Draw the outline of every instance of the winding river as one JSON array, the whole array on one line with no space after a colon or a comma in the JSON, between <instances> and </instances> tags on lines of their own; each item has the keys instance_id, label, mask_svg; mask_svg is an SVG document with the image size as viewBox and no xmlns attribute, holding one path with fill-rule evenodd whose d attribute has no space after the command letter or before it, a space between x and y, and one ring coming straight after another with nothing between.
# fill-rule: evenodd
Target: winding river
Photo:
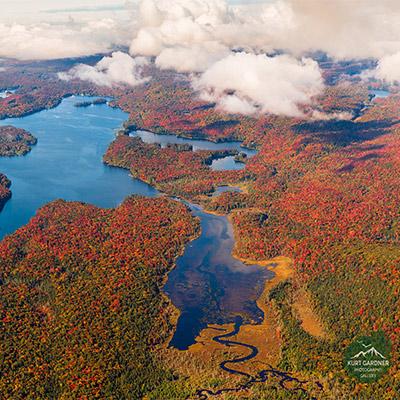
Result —
<instances>
[{"instance_id":1,"label":"winding river","mask_svg":"<svg viewBox=\"0 0 400 400\"><path fill-rule=\"evenodd\" d=\"M307 398L311 400L317 400L317 398L309 394L305 387L310 382L299 379L286 372L279 370L266 363L266 368L260 370L254 375L242 371L235 368L235 366L251 360L257 356L258 352L258 347L230 339L238 334L243 321L240 316L235 318L233 331L227 332L223 329L216 329L225 333L220 333L214 336L213 340L218 343L229 348L233 346L248 351L248 355L240 356L220 362L220 368L226 372L233 375L240 376L245 379L244 383L238 385L234 387L227 387L213 391L209 389L199 389L196 394L198 400L205 400L213 396L218 396L231 393L238 393L249 390L255 384L260 383L264 383L271 379L277 380L280 388L288 392L294 392L298 393L299 399L303 398ZM319 381L313 383L318 390L322 392L323 386Z\"/></svg>"},{"instance_id":2,"label":"winding river","mask_svg":"<svg viewBox=\"0 0 400 400\"><path fill-rule=\"evenodd\" d=\"M139 180L131 178L126 170L106 166L102 162L102 157L116 132L127 118L127 114L106 104L92 106L85 108L73 106L78 102L93 101L93 97L68 97L55 109L46 110L21 118L15 118L0 121L1 125L11 125L28 130L38 138L38 143L29 154L23 157L0 158L0 171L8 176L12 183L12 197L0 214L0 238L25 225L41 206L56 199L84 202L107 208L117 206L129 195L135 194L151 197L159 195L158 190ZM181 312L176 333L170 344L180 349L185 349L194 342L197 335L207 324L233 322L238 315L247 323L259 323L264 316L255 301L261 293L265 280L273 274L260 266L246 266L231 255L234 244L233 229L227 218L206 213L198 205L188 204L195 216L200 218L202 230L200 237L188 245L182 257L178 258L175 270L170 273L165 291ZM157 135L142 131L137 133L144 141L165 145L169 143L190 143L195 151L200 149L217 150L232 149L242 151L251 156L255 154L254 150L242 148L240 142L214 143L208 141L184 139L171 135ZM217 190L216 195L226 190L241 190L237 188L222 187Z\"/></svg>"},{"instance_id":3,"label":"winding river","mask_svg":"<svg viewBox=\"0 0 400 400\"><path fill-rule=\"evenodd\" d=\"M58 198L89 203L106 208L115 207L131 194L153 197L161 195L155 188L139 180L132 178L126 170L106 166L102 162L102 157L117 131L127 118L127 114L106 104L96 105L85 108L73 106L78 102L93 101L93 97L68 97L58 107L21 118L15 118L0 121L0 125L11 125L26 129L38 138L38 143L29 154L23 157L0 158L0 172L5 173L12 181L12 197L0 214L0 239L26 224L41 206ZM264 315L255 302L263 290L266 279L272 278L273 272L257 265L247 266L231 256L234 243L233 229L227 217L214 215L206 212L199 206L185 202L201 223L201 236L188 244L183 255L177 259L176 267L169 275L164 290L176 307L181 311L176 330L170 345L182 350L193 344L199 332L209 324L235 323L233 331L216 334L213 340L226 347L235 346L249 350L248 355L222 362L220 366L226 372L246 378L246 382L238 387L222 389L215 392L200 389L197 393L199 400L227 392L238 392L249 389L255 382L266 382L269 376L279 377L279 383L283 389L304 392L303 383L290 375L270 367L259 372L254 376L235 370L234 365L250 360L257 355L258 349L251 345L231 340L238 332L242 323L260 323ZM241 142L214 143L203 140L184 139L173 135L157 135L147 132L140 131L135 134L147 143L160 143L163 147L169 143L183 143L192 145L194 150L235 150L246 153L249 158L257 152L241 147ZM236 162L233 157L227 157L212 165L213 169L243 169L244 164ZM217 189L214 196L227 191L239 192L241 188L224 186ZM296 383L294 388L285 387L286 382Z\"/></svg>"}]
</instances>

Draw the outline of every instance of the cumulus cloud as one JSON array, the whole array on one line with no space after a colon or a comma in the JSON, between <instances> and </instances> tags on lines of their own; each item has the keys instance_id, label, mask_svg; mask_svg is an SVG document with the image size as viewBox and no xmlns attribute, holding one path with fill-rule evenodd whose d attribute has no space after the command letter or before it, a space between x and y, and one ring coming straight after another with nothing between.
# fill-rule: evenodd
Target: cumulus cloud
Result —
<instances>
[{"instance_id":1,"label":"cumulus cloud","mask_svg":"<svg viewBox=\"0 0 400 400\"><path fill-rule=\"evenodd\" d=\"M400 50L400 3L396 0L364 0L362 6L357 6L347 0L324 1L296 0L280 0L258 4L246 4L234 7L223 0L141 0L137 16L139 25L131 45L131 54L158 56L166 47L198 45L205 41L215 41L226 47L233 47L256 51L272 51L276 49L283 49L299 56L305 52L321 50L336 58L363 58L374 57L379 58Z\"/></svg>"},{"instance_id":2,"label":"cumulus cloud","mask_svg":"<svg viewBox=\"0 0 400 400\"><path fill-rule=\"evenodd\" d=\"M400 52L394 54L386 56L380 59L378 63L377 67L375 71L373 71L372 76L388 83L400 83Z\"/></svg>"},{"instance_id":3,"label":"cumulus cloud","mask_svg":"<svg viewBox=\"0 0 400 400\"><path fill-rule=\"evenodd\" d=\"M96 21L89 21L83 24L70 21L66 24L55 24L39 23L27 26L18 24L14 24L10 25L0 24L0 57L15 58L23 60L54 59L59 58L76 57L110 51L114 45L122 45L127 43L127 37L126 33L117 22L111 19L104 19Z\"/></svg>"},{"instance_id":4,"label":"cumulus cloud","mask_svg":"<svg viewBox=\"0 0 400 400\"><path fill-rule=\"evenodd\" d=\"M272 51L279 48L298 56L308 51L321 50L336 58L360 58L369 57L380 58L400 52L400 2L396 0L365 0L360 4L345 0L279 0L253 3L242 1L242 5L233 5L224 0L134 0L126 10L116 15L109 11L111 17L88 22L87 18L79 23L72 21L28 25L16 24L0 25L0 56L37 59L86 55L111 50L113 44L130 46L130 54L157 57L165 50L177 47L187 49L196 46L203 60L207 49L202 47L203 43L216 42L223 48L238 48L253 52ZM47 14L48 22L53 18L53 14Z\"/></svg>"},{"instance_id":5,"label":"cumulus cloud","mask_svg":"<svg viewBox=\"0 0 400 400\"><path fill-rule=\"evenodd\" d=\"M216 35L217 27L229 21L229 9L225 0L157 0L142 0L139 6L138 13L139 28L130 46L130 53L146 56L155 56L157 65L164 69L175 69L181 72L201 72L214 62L228 54L228 48L220 38Z\"/></svg>"},{"instance_id":6,"label":"cumulus cloud","mask_svg":"<svg viewBox=\"0 0 400 400\"><path fill-rule=\"evenodd\" d=\"M311 119L314 120L322 120L326 121L333 120L352 120L354 117L353 113L349 112L337 112L327 113L316 110L313 110L311 114Z\"/></svg>"},{"instance_id":7,"label":"cumulus cloud","mask_svg":"<svg viewBox=\"0 0 400 400\"><path fill-rule=\"evenodd\" d=\"M130 47L130 52L134 54L138 53L143 55L152 56L157 56L164 48L176 46L190 46L194 44L202 44L203 42L211 40L212 38L207 29L199 24L190 17L183 17L176 20L166 20L158 27L145 27L139 30L137 37L133 41Z\"/></svg>"},{"instance_id":8,"label":"cumulus cloud","mask_svg":"<svg viewBox=\"0 0 400 400\"><path fill-rule=\"evenodd\" d=\"M108 18L93 21L77 22L70 20L66 23L55 24L45 23L37 23L29 25L13 24L0 24L0 57L15 58L24 60L53 59L61 58L76 57L110 51L115 46L127 45L129 41L128 28L115 20Z\"/></svg>"},{"instance_id":9,"label":"cumulus cloud","mask_svg":"<svg viewBox=\"0 0 400 400\"><path fill-rule=\"evenodd\" d=\"M180 72L203 72L214 63L223 57L229 54L229 50L227 47L223 46L216 42L206 42L200 45L197 44L190 47L178 46L166 48L162 50L156 60L156 65L161 69L171 69Z\"/></svg>"},{"instance_id":10,"label":"cumulus cloud","mask_svg":"<svg viewBox=\"0 0 400 400\"><path fill-rule=\"evenodd\" d=\"M214 101L224 110L228 112L249 114L257 112L264 113L271 113L292 116L303 116L300 106L310 104L313 97L320 93L323 88L323 82L320 70L316 62L310 59L304 59L300 61L288 55L282 55L274 57L244 53L236 53L228 56L214 64L193 82L194 88L199 91L204 100Z\"/></svg>"},{"instance_id":11,"label":"cumulus cloud","mask_svg":"<svg viewBox=\"0 0 400 400\"><path fill-rule=\"evenodd\" d=\"M283 0L242 2L239 6L223 0L133 0L130 4L129 19L102 18L77 22L73 20L57 24L39 23L32 25L0 24L0 56L24 59L48 59L78 56L111 51L116 46L126 46L131 56L118 54L104 60L94 67L81 65L61 77L86 79L96 83L109 86L115 83L135 85L147 79L142 77L143 57L154 57L157 67L191 74L194 84L204 99L217 102L222 109L249 114L263 112L300 116L303 104L310 104L312 96L322 88L322 80L317 65L308 59L303 59L305 53L320 50L335 58L375 58L380 60L373 75L388 82L399 82L400 26L400 2L396 0L365 0L358 6L347 0ZM274 54L277 50L292 56L267 57L261 54Z\"/></svg>"},{"instance_id":12,"label":"cumulus cloud","mask_svg":"<svg viewBox=\"0 0 400 400\"><path fill-rule=\"evenodd\" d=\"M248 115L256 113L258 109L255 103L251 99L241 98L240 95L231 93L231 94L223 96L219 96L218 100L218 104L221 109L230 113L235 114L243 114ZM210 101L215 101L216 99L215 93L211 93L203 92L202 95L203 99L212 100Z\"/></svg>"},{"instance_id":13,"label":"cumulus cloud","mask_svg":"<svg viewBox=\"0 0 400 400\"><path fill-rule=\"evenodd\" d=\"M255 4L248 2L238 6L233 6L222 0L142 0L137 11L138 26L130 47L131 55L155 56L157 66L162 69L173 69L179 72L205 73L200 79L196 79L196 85L203 84L202 97L214 101L217 96L220 108L234 112L254 113L265 110L272 112L298 114L300 109L293 104L307 104L309 97L301 98L307 91L303 90L287 91L286 95L291 96L287 102L268 104L254 94L239 88L244 95L223 95L224 87L220 88L215 81L209 88L205 80L211 81L211 74L218 75L222 81L227 80L222 72L217 74L216 70L221 65L229 68L233 58L228 55L233 50L256 54L271 54L279 50L298 58L309 52L322 51L337 59L372 58L381 59L375 76L388 82L398 81L398 55L400 51L400 3L396 0L366 0L358 7L347 0L324 1L296 0L278 0ZM248 57L246 64L250 74L259 75L255 80L261 87L271 85L270 79L261 76L255 72L259 67L250 63L260 59ZM319 115L320 118L350 118L350 115ZM311 91L321 85L320 77L314 76ZM227 76L232 76L233 72L227 70ZM239 71L245 71L242 64ZM283 82L284 77L276 82Z\"/></svg>"},{"instance_id":14,"label":"cumulus cloud","mask_svg":"<svg viewBox=\"0 0 400 400\"><path fill-rule=\"evenodd\" d=\"M324 51L334 58L342 59L367 58L379 58L383 56L400 50L400 3L396 0L365 0L360 4L345 0L326 1L308 0L278 0L262 6L253 6L253 12L249 13L250 7L242 7L237 18L242 20L242 24L251 44L256 32L261 39L257 44L273 48L286 50L294 54L300 54L310 51Z\"/></svg>"},{"instance_id":15,"label":"cumulus cloud","mask_svg":"<svg viewBox=\"0 0 400 400\"><path fill-rule=\"evenodd\" d=\"M143 77L143 67L149 63L145 58L141 57L132 58L128 54L121 52L115 52L109 57L105 57L98 63L94 66L79 64L66 73L60 73L59 78L63 80L78 79L89 81L100 86L111 86L115 84L126 84L131 86L135 86L146 82L151 78L147 77Z\"/></svg>"}]
</instances>

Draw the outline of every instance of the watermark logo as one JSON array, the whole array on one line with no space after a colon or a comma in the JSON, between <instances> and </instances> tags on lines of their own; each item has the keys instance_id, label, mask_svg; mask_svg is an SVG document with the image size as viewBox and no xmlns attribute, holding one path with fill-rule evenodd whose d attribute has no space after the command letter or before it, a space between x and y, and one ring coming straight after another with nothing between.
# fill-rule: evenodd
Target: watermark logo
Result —
<instances>
[{"instance_id":1,"label":"watermark logo","mask_svg":"<svg viewBox=\"0 0 400 400\"><path fill-rule=\"evenodd\" d=\"M344 366L350 376L357 378L361 382L367 383L370 382L374 382L381 378L390 369L390 358L391 344L382 331L375 332L370 336L361 336L355 339L348 347L345 352L344 362Z\"/></svg>"}]
</instances>

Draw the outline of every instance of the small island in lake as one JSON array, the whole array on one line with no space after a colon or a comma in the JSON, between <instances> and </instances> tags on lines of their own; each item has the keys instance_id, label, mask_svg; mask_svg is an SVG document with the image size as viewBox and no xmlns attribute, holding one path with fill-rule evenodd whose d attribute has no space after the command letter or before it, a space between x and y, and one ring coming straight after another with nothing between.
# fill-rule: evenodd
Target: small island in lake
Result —
<instances>
[{"instance_id":1,"label":"small island in lake","mask_svg":"<svg viewBox=\"0 0 400 400\"><path fill-rule=\"evenodd\" d=\"M31 399L261 400L400 399L400 294L400 35L400 8L390 1L365 0L361 8L348 1L197 0L131 1L128 7L96 7L89 13L84 0L73 0L75 12L55 8L45 13L37 0L28 13L5 0L0 17L0 211L0 340L1 346L0 400Z\"/></svg>"},{"instance_id":2,"label":"small island in lake","mask_svg":"<svg viewBox=\"0 0 400 400\"><path fill-rule=\"evenodd\" d=\"M11 192L9 189L11 185L11 181L3 174L0 173L0 211L2 210L5 204L11 197Z\"/></svg>"},{"instance_id":3,"label":"small island in lake","mask_svg":"<svg viewBox=\"0 0 400 400\"><path fill-rule=\"evenodd\" d=\"M84 101L76 103L74 106L78 108L84 108L89 107L93 105L98 105L107 104L107 100L103 98L99 98L92 101Z\"/></svg>"},{"instance_id":4,"label":"small island in lake","mask_svg":"<svg viewBox=\"0 0 400 400\"><path fill-rule=\"evenodd\" d=\"M37 139L27 131L23 129L16 128L12 126L0 126L0 157L8 157L25 155L31 150L31 146L37 144ZM11 192L10 190L11 182L4 174L0 173L0 211L2 210L5 204L11 197Z\"/></svg>"},{"instance_id":5,"label":"small island in lake","mask_svg":"<svg viewBox=\"0 0 400 400\"><path fill-rule=\"evenodd\" d=\"M0 156L7 157L25 155L31 150L31 146L37 144L37 139L31 134L24 129L16 128L12 126L2 126L0 129Z\"/></svg>"}]
</instances>

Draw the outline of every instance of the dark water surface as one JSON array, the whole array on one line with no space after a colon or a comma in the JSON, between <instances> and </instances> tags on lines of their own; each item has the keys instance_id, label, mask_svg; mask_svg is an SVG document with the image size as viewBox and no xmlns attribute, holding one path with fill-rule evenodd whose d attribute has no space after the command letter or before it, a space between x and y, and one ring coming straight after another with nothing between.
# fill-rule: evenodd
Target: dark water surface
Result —
<instances>
[{"instance_id":1,"label":"dark water surface","mask_svg":"<svg viewBox=\"0 0 400 400\"><path fill-rule=\"evenodd\" d=\"M56 199L80 201L107 208L118 206L128 195L137 194L153 197L159 194L156 189L138 180L132 179L126 170L105 166L102 162L102 157L114 137L115 132L127 118L127 114L106 104L81 108L73 107L76 102L94 100L89 97L71 97L64 100L58 107L25 117L0 121L0 125L10 124L29 131L38 138L38 144L24 157L0 158L0 172L4 173L11 179L13 196L0 214L0 238L26 224L41 206ZM263 289L265 280L274 274L260 266L247 266L232 257L234 239L232 227L227 218L206 213L198 206L189 204L194 215L200 218L202 231L198 239L188 244L184 253L177 261L177 266L170 274L164 290L182 313L171 345L185 350L207 324L233 322L240 316L245 323L260 323L264 315L255 303ZM197 149L219 150L224 149L239 149L253 155L253 151L241 148L239 142L217 144L203 140L195 141L169 136L158 135L158 139L171 143L171 139L178 143L190 143ZM241 191L234 187L220 187L214 195L227 191Z\"/></svg>"},{"instance_id":2,"label":"dark water surface","mask_svg":"<svg viewBox=\"0 0 400 400\"><path fill-rule=\"evenodd\" d=\"M200 237L188 245L183 255L177 261L176 267L169 275L164 290L181 313L174 336L170 345L182 350L186 349L195 342L195 338L207 324L218 324L234 322L239 315L247 323L261 323L263 318L263 312L258 308L256 301L263 291L265 280L272 277L273 273L260 266L249 266L232 257L234 242L233 229L227 217L209 214L203 211L201 207L190 204L194 216L200 217L202 233Z\"/></svg>"}]
</instances>

